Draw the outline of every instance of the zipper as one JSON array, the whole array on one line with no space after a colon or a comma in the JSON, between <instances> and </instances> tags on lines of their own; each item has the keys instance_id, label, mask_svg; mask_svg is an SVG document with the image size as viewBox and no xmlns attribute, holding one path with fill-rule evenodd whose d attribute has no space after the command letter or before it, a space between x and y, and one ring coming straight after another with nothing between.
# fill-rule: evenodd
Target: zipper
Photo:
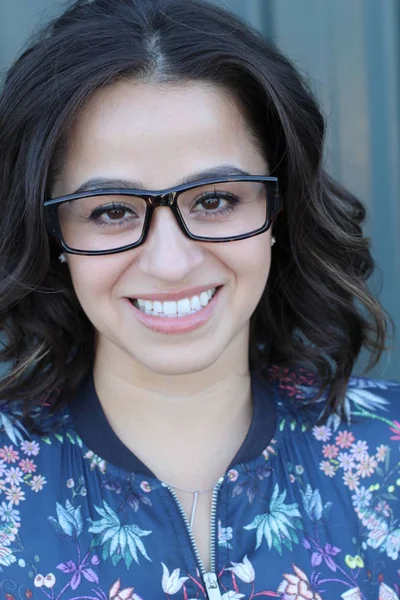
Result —
<instances>
[{"instance_id":1,"label":"zipper","mask_svg":"<svg viewBox=\"0 0 400 600\"><path fill-rule=\"evenodd\" d=\"M215 548L216 526L216 519L218 496L219 491L224 480L224 477L221 477L213 488L212 497L210 519L210 571L207 572L202 561L189 521L178 496L173 488L167 484L161 483L170 492L176 503L183 519L192 547L194 554L204 581L205 587L207 592L208 600L222 600L221 592L219 588L216 571L216 555Z\"/></svg>"}]
</instances>

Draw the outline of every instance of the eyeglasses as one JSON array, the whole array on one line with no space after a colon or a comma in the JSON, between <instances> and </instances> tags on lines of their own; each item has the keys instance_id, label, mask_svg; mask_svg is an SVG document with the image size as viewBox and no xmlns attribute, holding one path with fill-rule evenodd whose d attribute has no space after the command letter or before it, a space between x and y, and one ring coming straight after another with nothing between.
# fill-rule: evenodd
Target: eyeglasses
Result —
<instances>
[{"instance_id":1,"label":"eyeglasses","mask_svg":"<svg viewBox=\"0 0 400 600\"><path fill-rule=\"evenodd\" d=\"M150 191L122 188L89 190L44 201L47 228L49 233L55 237L66 252L74 254L101 255L123 252L143 244L147 237L155 207L163 206L171 209L182 232L191 239L206 242L228 242L256 236L268 230L280 208L280 202L277 178L264 176L232 176L227 178L209 178L159 191Z\"/></svg>"}]
</instances>

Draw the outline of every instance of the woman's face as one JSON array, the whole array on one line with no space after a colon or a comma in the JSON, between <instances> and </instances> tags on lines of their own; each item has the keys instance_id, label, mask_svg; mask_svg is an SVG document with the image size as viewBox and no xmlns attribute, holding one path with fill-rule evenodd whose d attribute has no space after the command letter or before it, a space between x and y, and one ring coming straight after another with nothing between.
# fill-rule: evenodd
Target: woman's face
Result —
<instances>
[{"instance_id":1,"label":"woman's face","mask_svg":"<svg viewBox=\"0 0 400 600\"><path fill-rule=\"evenodd\" d=\"M136 363L156 373L176 375L202 371L220 361L247 360L250 317L256 308L266 284L270 265L271 230L256 237L228 243L204 243L188 239L179 228L169 207L155 208L148 238L140 247L121 253L107 256L86 256L68 255L68 264L77 296L83 309L97 331L97 351L109 360ZM182 179L201 178L203 172L228 166L256 175L268 175L268 166L250 132L241 110L226 91L202 83L150 84L124 81L97 92L82 110L69 135L64 163L53 190L53 197L73 192L89 180L96 178L140 182L142 189L164 189L178 184ZM197 313L194 319L160 316L148 320L138 308L134 299L163 300L171 301L200 295L201 291L219 288L211 303Z\"/></svg>"}]
</instances>

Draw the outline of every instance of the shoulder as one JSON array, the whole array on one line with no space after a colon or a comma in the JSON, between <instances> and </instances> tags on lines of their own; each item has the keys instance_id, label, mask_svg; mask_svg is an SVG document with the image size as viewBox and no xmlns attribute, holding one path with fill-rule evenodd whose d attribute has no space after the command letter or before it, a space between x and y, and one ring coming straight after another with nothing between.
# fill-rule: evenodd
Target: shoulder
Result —
<instances>
[{"instance_id":1,"label":"shoulder","mask_svg":"<svg viewBox=\"0 0 400 600\"><path fill-rule=\"evenodd\" d=\"M400 382L358 377L354 377L349 381L345 402L345 409L347 420L338 424L333 417L330 424L338 452L337 459L344 470L344 476L354 484L356 493L376 494L377 506L386 506L386 501L394 501L393 512L399 516L399 508L396 501L396 497L400 490Z\"/></svg>"},{"instance_id":2,"label":"shoulder","mask_svg":"<svg viewBox=\"0 0 400 600\"><path fill-rule=\"evenodd\" d=\"M333 420L326 430L314 428L313 433L316 438L326 435L332 435L327 442L321 441L323 457L320 468L329 477L339 474L343 485L351 496L354 511L357 516L363 541L362 546L365 557L389 566L394 564L400 556L400 509L398 498L400 491L400 382L357 377L353 377L349 382L345 400L347 421L338 424Z\"/></svg>"},{"instance_id":3,"label":"shoulder","mask_svg":"<svg viewBox=\"0 0 400 600\"><path fill-rule=\"evenodd\" d=\"M341 418L336 414L331 414L326 424L335 430L342 424L369 428L371 421L375 427L379 422L395 428L400 420L400 381L383 380L365 377L353 376L349 379L344 400L344 407L345 419ZM269 369L268 376L269 381L275 389L277 397L284 411L297 415L299 419L305 421L309 424L318 419L324 411L326 405L327 393L323 394L319 399L315 400L318 390L318 378L315 374L303 369L292 370L275 366Z\"/></svg>"},{"instance_id":4,"label":"shoulder","mask_svg":"<svg viewBox=\"0 0 400 600\"><path fill-rule=\"evenodd\" d=\"M279 408L279 428L282 430L288 428L302 432L310 444L313 460L319 461L318 469L331 478L340 476L347 487L352 491L358 486L367 486L380 484L376 490L385 488L385 493L391 495L400 493L400 382L353 376L348 382L344 400L344 417L334 413L320 424L319 419L325 410L327 393L316 401L317 383L313 375L302 372L281 374L274 384L278 388L276 392Z\"/></svg>"},{"instance_id":5,"label":"shoulder","mask_svg":"<svg viewBox=\"0 0 400 600\"><path fill-rule=\"evenodd\" d=\"M345 411L349 420L355 423L360 419L366 423L374 422L374 428L380 423L389 427L393 435L400 436L400 382L362 377L351 377L347 388L345 402Z\"/></svg>"},{"instance_id":6,"label":"shoulder","mask_svg":"<svg viewBox=\"0 0 400 600\"><path fill-rule=\"evenodd\" d=\"M66 466L71 463L81 465L83 459L81 451L81 441L73 429L68 411L61 408L53 414L49 406L42 405L34 409L28 419L24 418L23 411L19 403L0 403L0 518L5 503L18 507L18 514L27 515L40 509L37 503L44 502L44 494L37 494L44 489L46 498L53 501L60 488L60 478L68 479L64 473Z\"/></svg>"},{"instance_id":7,"label":"shoulder","mask_svg":"<svg viewBox=\"0 0 400 600\"><path fill-rule=\"evenodd\" d=\"M342 473L345 484L354 489L359 485L370 486L373 478L376 488L382 491L381 482L388 494L399 493L400 482L400 382L352 376L347 387L345 399L345 418L340 419L338 415L332 414L325 424L312 426L312 434L315 440L321 444L324 461L321 465L322 470L326 469L326 474L333 473L333 466Z\"/></svg>"},{"instance_id":8,"label":"shoulder","mask_svg":"<svg viewBox=\"0 0 400 600\"><path fill-rule=\"evenodd\" d=\"M61 438L71 430L71 420L67 410L61 409L53 413L48 405L35 406L28 416L25 415L21 404L17 402L10 403L6 402L0 402L0 464L13 465L23 458L37 456L40 448L52 445L52 438Z\"/></svg>"},{"instance_id":9,"label":"shoulder","mask_svg":"<svg viewBox=\"0 0 400 600\"><path fill-rule=\"evenodd\" d=\"M347 386L345 398L345 419L333 414L322 425L317 422L325 406L325 397L315 400L316 383L310 375L286 373L285 377L275 381L279 391L278 398L282 405L281 418L281 428L284 433L284 450L293 465L301 464L301 476L295 470L289 474L293 483L301 478L305 491L302 496L302 503L307 514L314 514L317 509L322 515L322 500L331 507L336 529L341 521L349 531L355 531L354 538L357 542L358 562L367 565L369 576L376 569L378 573L386 572L388 580L397 574L396 568L400 555L400 504L398 499L400 491L400 382L362 377L352 377ZM345 559L346 565L352 569L356 566L352 551Z\"/></svg>"},{"instance_id":10,"label":"shoulder","mask_svg":"<svg viewBox=\"0 0 400 600\"><path fill-rule=\"evenodd\" d=\"M349 382L346 393L344 406L347 423L359 435L367 436L371 443L382 441L393 442L400 441L400 382L360 377L352 377ZM336 421L333 417L330 424L335 428Z\"/></svg>"}]
</instances>

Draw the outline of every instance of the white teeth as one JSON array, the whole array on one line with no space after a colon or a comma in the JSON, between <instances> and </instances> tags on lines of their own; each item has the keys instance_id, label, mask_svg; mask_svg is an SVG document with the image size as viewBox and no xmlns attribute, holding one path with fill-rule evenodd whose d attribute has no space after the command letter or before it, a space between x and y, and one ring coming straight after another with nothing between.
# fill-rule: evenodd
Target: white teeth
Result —
<instances>
[{"instance_id":1,"label":"white teeth","mask_svg":"<svg viewBox=\"0 0 400 600\"><path fill-rule=\"evenodd\" d=\"M167 301L163 302L163 310L164 314L169 315L176 315L178 311L177 310L177 303L173 301Z\"/></svg>"},{"instance_id":2,"label":"white teeth","mask_svg":"<svg viewBox=\"0 0 400 600\"><path fill-rule=\"evenodd\" d=\"M209 301L209 297L207 292L202 292L200 295L200 303L202 307L208 306L207 305Z\"/></svg>"},{"instance_id":3,"label":"white teeth","mask_svg":"<svg viewBox=\"0 0 400 600\"><path fill-rule=\"evenodd\" d=\"M186 298L179 300L177 303L177 313L181 315L187 314L190 313L191 308L190 304L190 300L187 298Z\"/></svg>"},{"instance_id":4,"label":"white teeth","mask_svg":"<svg viewBox=\"0 0 400 600\"><path fill-rule=\"evenodd\" d=\"M213 288L203 292L199 295L195 295L190 298L184 298L177 301L163 301L165 302L137 299L135 300L135 304L140 310L146 314L168 317L183 316L197 312L207 305L213 296L217 288Z\"/></svg>"},{"instance_id":5,"label":"white teeth","mask_svg":"<svg viewBox=\"0 0 400 600\"><path fill-rule=\"evenodd\" d=\"M153 308L154 312L158 313L162 313L163 311L163 303L158 301L154 301L153 304Z\"/></svg>"},{"instance_id":6,"label":"white teeth","mask_svg":"<svg viewBox=\"0 0 400 600\"><path fill-rule=\"evenodd\" d=\"M198 295L197 297L196 295L191 298L190 303L191 310L196 311L200 309L201 307L200 299Z\"/></svg>"},{"instance_id":7,"label":"white teeth","mask_svg":"<svg viewBox=\"0 0 400 600\"><path fill-rule=\"evenodd\" d=\"M144 312L147 314L151 314L152 312L153 305L152 301L146 300L144 302Z\"/></svg>"}]
</instances>

